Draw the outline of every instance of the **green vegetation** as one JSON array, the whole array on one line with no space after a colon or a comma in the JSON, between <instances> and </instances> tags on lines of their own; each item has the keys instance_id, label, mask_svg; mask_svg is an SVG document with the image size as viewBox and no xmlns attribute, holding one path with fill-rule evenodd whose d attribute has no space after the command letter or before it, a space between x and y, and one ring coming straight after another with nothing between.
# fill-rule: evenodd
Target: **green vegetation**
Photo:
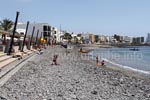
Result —
<instances>
[{"instance_id":1,"label":"green vegetation","mask_svg":"<svg viewBox=\"0 0 150 100\"><path fill-rule=\"evenodd\" d=\"M69 33L65 33L63 37L63 39L71 40L72 38L71 34Z\"/></svg>"},{"instance_id":2,"label":"green vegetation","mask_svg":"<svg viewBox=\"0 0 150 100\"><path fill-rule=\"evenodd\" d=\"M80 41L83 43L85 43L83 36L82 38L81 36Z\"/></svg>"},{"instance_id":3,"label":"green vegetation","mask_svg":"<svg viewBox=\"0 0 150 100\"><path fill-rule=\"evenodd\" d=\"M73 37L75 42L76 43L80 42L79 41L77 37L78 36Z\"/></svg>"},{"instance_id":4,"label":"green vegetation","mask_svg":"<svg viewBox=\"0 0 150 100\"><path fill-rule=\"evenodd\" d=\"M3 19L5 20L0 21L0 25L3 30L6 31L10 31L11 27L12 27L13 23L12 21L8 19Z\"/></svg>"},{"instance_id":5,"label":"green vegetation","mask_svg":"<svg viewBox=\"0 0 150 100\"><path fill-rule=\"evenodd\" d=\"M0 29L6 31L11 31L11 30L13 23L12 21L6 18L7 19L2 19L4 20L0 21ZM7 43L6 42L6 34L2 34L3 44Z\"/></svg>"}]
</instances>

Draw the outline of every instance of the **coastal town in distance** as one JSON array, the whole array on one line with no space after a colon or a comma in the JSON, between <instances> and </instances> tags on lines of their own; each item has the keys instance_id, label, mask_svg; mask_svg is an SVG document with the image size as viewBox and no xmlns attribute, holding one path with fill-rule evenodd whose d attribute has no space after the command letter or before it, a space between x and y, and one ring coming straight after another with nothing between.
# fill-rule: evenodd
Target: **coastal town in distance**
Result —
<instances>
[{"instance_id":1,"label":"coastal town in distance","mask_svg":"<svg viewBox=\"0 0 150 100\"><path fill-rule=\"evenodd\" d=\"M47 23L31 23L29 27L27 39L30 38L31 38L32 28L34 26L36 26L36 30L38 28L40 28L40 32L38 33L43 33L44 36L48 34L50 35L51 40L55 41L55 43L61 43L69 41L70 43L74 43L91 44L111 45L116 46L131 46L131 45L135 46L135 45L139 46L150 45L150 33L147 33L147 36L136 37L124 36L117 34L113 33L115 34L112 36L105 36L105 34L95 35L97 34L86 32L77 33L73 32L69 32L66 30L61 29L61 25L60 28L58 28L54 27ZM18 25L16 31L19 34L25 34L26 28L26 23L18 23ZM6 31L5 31L1 29L0 32L0 38L4 41L3 33L7 35L4 37L6 38L5 40L7 40L11 39L10 34L6 34L8 33L10 32ZM20 39L19 38L15 38L15 42L18 43L16 42ZM3 19L5 20L3 21L7 20L6 21L10 19Z\"/></svg>"}]
</instances>

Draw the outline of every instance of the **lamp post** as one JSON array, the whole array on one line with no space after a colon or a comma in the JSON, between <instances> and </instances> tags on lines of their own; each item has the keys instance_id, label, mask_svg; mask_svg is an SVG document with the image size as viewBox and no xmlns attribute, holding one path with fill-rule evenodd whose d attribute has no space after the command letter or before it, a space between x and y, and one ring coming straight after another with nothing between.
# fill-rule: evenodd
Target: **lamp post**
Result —
<instances>
[{"instance_id":1,"label":"lamp post","mask_svg":"<svg viewBox=\"0 0 150 100\"><path fill-rule=\"evenodd\" d=\"M14 38L16 30L18 20L19 14L19 12L16 12L16 18L14 27L13 32L13 34L11 38L11 41L9 49L7 55L10 55L11 53L12 47L14 43Z\"/></svg>"},{"instance_id":2,"label":"lamp post","mask_svg":"<svg viewBox=\"0 0 150 100\"><path fill-rule=\"evenodd\" d=\"M38 40L39 28L37 31L36 42L35 40L36 43L34 44L37 44Z\"/></svg>"},{"instance_id":3,"label":"lamp post","mask_svg":"<svg viewBox=\"0 0 150 100\"><path fill-rule=\"evenodd\" d=\"M28 29L29 24L29 20L27 23L26 30L23 42L23 44L21 52L23 52L24 47L25 43L25 41Z\"/></svg>"},{"instance_id":4,"label":"lamp post","mask_svg":"<svg viewBox=\"0 0 150 100\"><path fill-rule=\"evenodd\" d=\"M41 33L39 46L40 48L42 45L42 31Z\"/></svg>"},{"instance_id":5,"label":"lamp post","mask_svg":"<svg viewBox=\"0 0 150 100\"><path fill-rule=\"evenodd\" d=\"M42 31L41 34L40 38L42 38Z\"/></svg>"}]
</instances>

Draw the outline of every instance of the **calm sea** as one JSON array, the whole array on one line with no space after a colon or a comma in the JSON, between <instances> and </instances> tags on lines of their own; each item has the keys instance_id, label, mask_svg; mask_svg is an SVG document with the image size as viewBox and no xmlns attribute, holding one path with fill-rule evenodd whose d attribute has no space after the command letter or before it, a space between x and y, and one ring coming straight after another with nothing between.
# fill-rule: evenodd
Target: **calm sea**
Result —
<instances>
[{"instance_id":1,"label":"calm sea","mask_svg":"<svg viewBox=\"0 0 150 100\"><path fill-rule=\"evenodd\" d=\"M150 73L150 47L146 46L135 46L135 47L119 48L102 48L96 49L91 52L90 51L90 55L93 55L94 57L96 56L100 56L98 57L105 60L105 61L118 66L121 67L127 68L133 70L137 70L143 72ZM135 51L129 49L133 49L134 48L139 50L137 51Z\"/></svg>"}]
</instances>

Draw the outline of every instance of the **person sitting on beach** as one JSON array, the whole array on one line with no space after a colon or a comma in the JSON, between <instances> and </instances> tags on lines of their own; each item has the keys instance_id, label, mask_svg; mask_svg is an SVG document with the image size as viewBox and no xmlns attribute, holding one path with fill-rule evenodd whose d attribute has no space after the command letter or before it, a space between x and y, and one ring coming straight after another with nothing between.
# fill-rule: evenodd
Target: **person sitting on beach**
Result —
<instances>
[{"instance_id":1,"label":"person sitting on beach","mask_svg":"<svg viewBox=\"0 0 150 100\"><path fill-rule=\"evenodd\" d=\"M39 54L43 54L42 53L41 51L42 51L40 47L38 50Z\"/></svg>"},{"instance_id":2,"label":"person sitting on beach","mask_svg":"<svg viewBox=\"0 0 150 100\"><path fill-rule=\"evenodd\" d=\"M80 52L82 52L82 48L80 48Z\"/></svg>"},{"instance_id":3,"label":"person sitting on beach","mask_svg":"<svg viewBox=\"0 0 150 100\"><path fill-rule=\"evenodd\" d=\"M52 66L53 65L57 65L57 61L58 55L54 55L53 58Z\"/></svg>"},{"instance_id":4,"label":"person sitting on beach","mask_svg":"<svg viewBox=\"0 0 150 100\"><path fill-rule=\"evenodd\" d=\"M101 65L102 66L106 65L105 64L104 60L102 60Z\"/></svg>"}]
</instances>

